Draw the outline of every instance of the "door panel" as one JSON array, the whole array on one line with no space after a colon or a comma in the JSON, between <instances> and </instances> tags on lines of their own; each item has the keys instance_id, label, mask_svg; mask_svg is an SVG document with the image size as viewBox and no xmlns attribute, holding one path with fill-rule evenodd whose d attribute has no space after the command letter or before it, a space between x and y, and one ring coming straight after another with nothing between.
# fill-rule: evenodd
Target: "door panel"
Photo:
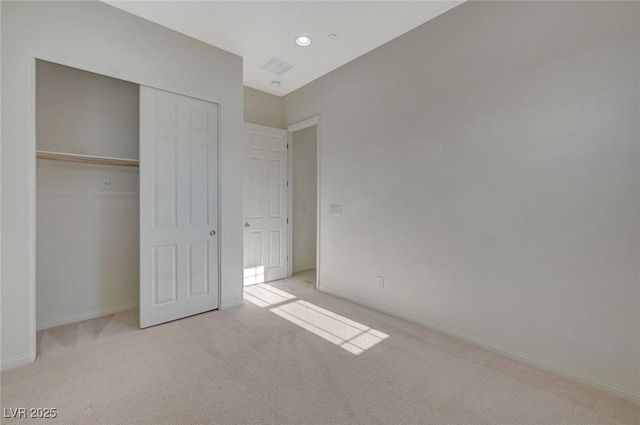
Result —
<instances>
[{"instance_id":1,"label":"door panel","mask_svg":"<svg viewBox=\"0 0 640 425\"><path fill-rule=\"evenodd\" d=\"M206 225L210 224L208 207L209 203L208 172L209 168L208 159L208 145L205 143L197 143L195 142L190 144L190 160L189 169L190 173L189 180L189 224L196 225Z\"/></svg>"},{"instance_id":2,"label":"door panel","mask_svg":"<svg viewBox=\"0 0 640 425\"><path fill-rule=\"evenodd\" d=\"M153 294L154 304L159 305L176 301L177 285L177 269L176 265L177 259L177 245L169 245L167 246L158 246L154 247L154 261L153 268L154 272L153 279Z\"/></svg>"},{"instance_id":3,"label":"door panel","mask_svg":"<svg viewBox=\"0 0 640 425\"><path fill-rule=\"evenodd\" d=\"M271 268L282 267L282 259L281 255L282 251L282 232L278 229L274 230L270 230L269 251L270 258L269 267Z\"/></svg>"},{"instance_id":4,"label":"door panel","mask_svg":"<svg viewBox=\"0 0 640 425\"><path fill-rule=\"evenodd\" d=\"M218 238L213 232L218 222L217 164L218 140L218 105L209 102L141 86L140 97L140 252L141 281L140 288L140 323L142 328L218 308Z\"/></svg>"},{"instance_id":5,"label":"door panel","mask_svg":"<svg viewBox=\"0 0 640 425\"><path fill-rule=\"evenodd\" d=\"M155 148L154 199L154 216L156 225L176 225L177 207L177 201L176 197L177 191L177 142L175 138L161 137L154 137Z\"/></svg>"},{"instance_id":6,"label":"door panel","mask_svg":"<svg viewBox=\"0 0 640 425\"><path fill-rule=\"evenodd\" d=\"M250 156L249 161L249 179L245 181L245 186L249 185L245 192L246 202L244 202L245 208L249 208L245 213L246 218L262 218L262 157Z\"/></svg>"},{"instance_id":7,"label":"door panel","mask_svg":"<svg viewBox=\"0 0 640 425\"><path fill-rule=\"evenodd\" d=\"M288 259L287 244L288 221L286 216L287 204L287 132L283 130L245 123L244 215L245 219L244 253L245 285L255 284L287 277L287 263Z\"/></svg>"},{"instance_id":8,"label":"door panel","mask_svg":"<svg viewBox=\"0 0 640 425\"><path fill-rule=\"evenodd\" d=\"M269 199L269 204L270 218L282 218L283 198L282 200L283 186L282 163L281 159L270 159L270 175L268 176L270 185L270 189L268 193ZM286 190L286 185L284 189Z\"/></svg>"},{"instance_id":9,"label":"door panel","mask_svg":"<svg viewBox=\"0 0 640 425\"><path fill-rule=\"evenodd\" d=\"M209 252L209 247L207 243L199 242L189 244L189 297L207 294L209 293L208 262Z\"/></svg>"}]
</instances>

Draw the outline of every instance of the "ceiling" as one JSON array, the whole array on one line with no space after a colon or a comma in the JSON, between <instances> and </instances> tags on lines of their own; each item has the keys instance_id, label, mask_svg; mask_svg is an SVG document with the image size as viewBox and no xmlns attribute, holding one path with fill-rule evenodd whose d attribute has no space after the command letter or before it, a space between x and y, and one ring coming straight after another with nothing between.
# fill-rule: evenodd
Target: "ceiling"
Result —
<instances>
[{"instance_id":1,"label":"ceiling","mask_svg":"<svg viewBox=\"0 0 640 425\"><path fill-rule=\"evenodd\" d=\"M283 96L458 5L464 1L237 1L104 1L108 4L243 57L244 85L279 96ZM270 56L275 56L275 61L282 60L294 67L280 75L260 68ZM312 37L312 44L307 47L298 47L294 38L301 33ZM276 87L272 81L277 81L281 84Z\"/></svg>"}]
</instances>

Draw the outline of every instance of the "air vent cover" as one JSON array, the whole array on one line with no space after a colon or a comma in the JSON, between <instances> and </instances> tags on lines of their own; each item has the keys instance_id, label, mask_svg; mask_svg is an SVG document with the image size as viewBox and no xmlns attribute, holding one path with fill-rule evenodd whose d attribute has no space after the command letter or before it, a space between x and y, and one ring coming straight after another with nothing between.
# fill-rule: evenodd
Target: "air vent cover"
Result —
<instances>
[{"instance_id":1,"label":"air vent cover","mask_svg":"<svg viewBox=\"0 0 640 425\"><path fill-rule=\"evenodd\" d=\"M294 65L289 63L285 60L276 56L271 55L261 63L258 66L261 70L269 72L279 76L281 76L287 72L294 68Z\"/></svg>"}]
</instances>

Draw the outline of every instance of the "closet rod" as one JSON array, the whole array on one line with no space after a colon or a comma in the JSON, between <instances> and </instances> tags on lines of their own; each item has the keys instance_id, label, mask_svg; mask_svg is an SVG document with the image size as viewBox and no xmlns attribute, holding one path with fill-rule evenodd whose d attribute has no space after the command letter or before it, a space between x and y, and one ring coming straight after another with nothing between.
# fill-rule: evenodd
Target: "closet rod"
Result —
<instances>
[{"instance_id":1,"label":"closet rod","mask_svg":"<svg viewBox=\"0 0 640 425\"><path fill-rule=\"evenodd\" d=\"M131 167L139 167L139 161L134 159L87 155L37 150L36 155L37 159L53 160L70 162L85 163L104 165L124 166Z\"/></svg>"}]
</instances>

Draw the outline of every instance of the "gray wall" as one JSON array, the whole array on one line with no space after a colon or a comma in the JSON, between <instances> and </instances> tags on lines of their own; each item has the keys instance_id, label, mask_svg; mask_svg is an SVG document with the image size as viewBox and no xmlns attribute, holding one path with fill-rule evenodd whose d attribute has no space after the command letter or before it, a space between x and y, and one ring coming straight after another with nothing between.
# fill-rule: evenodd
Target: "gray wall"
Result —
<instances>
[{"instance_id":1,"label":"gray wall","mask_svg":"<svg viewBox=\"0 0 640 425\"><path fill-rule=\"evenodd\" d=\"M292 234L293 264L293 273L316 268L317 191L317 125L292 133L292 150L293 184L292 188L293 196L292 204L293 208Z\"/></svg>"},{"instance_id":2,"label":"gray wall","mask_svg":"<svg viewBox=\"0 0 640 425\"><path fill-rule=\"evenodd\" d=\"M220 178L221 308L242 303L242 132L243 110L242 58L129 14L100 2L1 2L2 60L2 250L2 367L11 367L33 360L35 356L35 230L36 226L35 117L35 57L181 94L218 102L221 106L220 136Z\"/></svg>"},{"instance_id":3,"label":"gray wall","mask_svg":"<svg viewBox=\"0 0 640 425\"><path fill-rule=\"evenodd\" d=\"M267 126L281 129L285 128L283 110L283 99L279 97L245 86L244 89L244 122Z\"/></svg>"},{"instance_id":4,"label":"gray wall","mask_svg":"<svg viewBox=\"0 0 640 425\"><path fill-rule=\"evenodd\" d=\"M286 123L294 123L319 113L321 120L321 289L376 307L558 371L582 381L640 401L640 121L639 117L640 45L640 2L468 2L284 97ZM343 204L343 216L329 215L329 204ZM385 276L385 288L376 288L376 274Z\"/></svg>"},{"instance_id":5,"label":"gray wall","mask_svg":"<svg viewBox=\"0 0 640 425\"><path fill-rule=\"evenodd\" d=\"M36 123L37 149L51 151L139 159L139 85L121 80L45 61L38 61L36 71Z\"/></svg>"}]
</instances>

